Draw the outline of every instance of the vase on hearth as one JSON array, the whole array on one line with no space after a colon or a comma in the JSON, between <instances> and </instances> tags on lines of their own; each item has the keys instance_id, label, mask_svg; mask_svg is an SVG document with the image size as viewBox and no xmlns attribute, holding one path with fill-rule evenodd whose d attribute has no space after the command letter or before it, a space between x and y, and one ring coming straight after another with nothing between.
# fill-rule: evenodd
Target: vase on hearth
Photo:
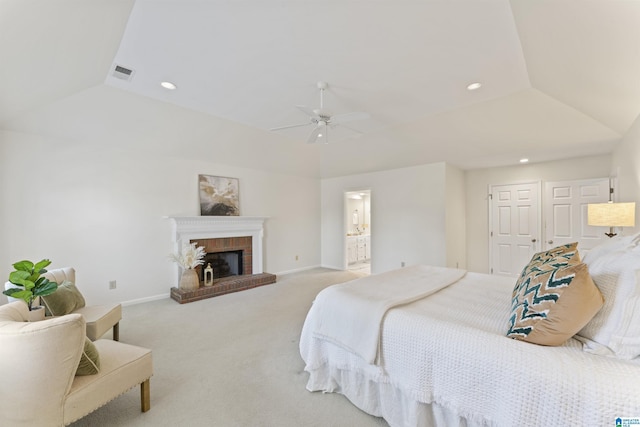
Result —
<instances>
[{"instance_id":1,"label":"vase on hearth","mask_svg":"<svg viewBox=\"0 0 640 427\"><path fill-rule=\"evenodd\" d=\"M179 284L179 288L183 290L193 290L198 289L200 284L197 272L193 269L185 269L182 274Z\"/></svg>"}]
</instances>

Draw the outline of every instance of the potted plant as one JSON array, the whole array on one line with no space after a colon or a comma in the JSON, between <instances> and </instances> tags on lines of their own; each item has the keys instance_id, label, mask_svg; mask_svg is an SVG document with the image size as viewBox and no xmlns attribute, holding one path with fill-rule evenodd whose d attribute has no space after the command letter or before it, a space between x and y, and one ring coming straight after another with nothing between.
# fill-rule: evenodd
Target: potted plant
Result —
<instances>
[{"instance_id":1,"label":"potted plant","mask_svg":"<svg viewBox=\"0 0 640 427\"><path fill-rule=\"evenodd\" d=\"M44 315L44 309L40 306L33 306L34 300L38 297L50 295L57 290L58 284L49 280L41 275L47 272L46 267L51 264L51 260L44 259L35 264L27 260L20 261L13 264L15 271L12 271L9 276L9 287L2 294L12 298L24 300L28 304L29 311L41 310Z\"/></svg>"},{"instance_id":2,"label":"potted plant","mask_svg":"<svg viewBox=\"0 0 640 427\"><path fill-rule=\"evenodd\" d=\"M178 264L183 270L179 285L179 289L190 290L198 289L200 285L200 281L194 267L204 264L204 258L206 254L204 247L196 247L196 242L183 245L181 253L175 254L170 254L170 259Z\"/></svg>"}]
</instances>

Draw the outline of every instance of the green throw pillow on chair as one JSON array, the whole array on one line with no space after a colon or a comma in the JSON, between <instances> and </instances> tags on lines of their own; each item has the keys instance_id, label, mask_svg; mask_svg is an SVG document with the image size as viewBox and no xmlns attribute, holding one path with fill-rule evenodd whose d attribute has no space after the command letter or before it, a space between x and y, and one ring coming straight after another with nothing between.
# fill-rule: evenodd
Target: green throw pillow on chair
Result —
<instances>
[{"instance_id":1,"label":"green throw pillow on chair","mask_svg":"<svg viewBox=\"0 0 640 427\"><path fill-rule=\"evenodd\" d=\"M77 369L75 374L76 376L93 375L98 373L100 368L100 360L98 350L90 339L85 337L85 341L82 355Z\"/></svg>"},{"instance_id":2,"label":"green throw pillow on chair","mask_svg":"<svg viewBox=\"0 0 640 427\"><path fill-rule=\"evenodd\" d=\"M85 307L85 299L77 288L72 282L64 281L55 292L47 296L41 297L42 303L45 307L45 312L46 316L60 316L68 314L79 308Z\"/></svg>"}]
</instances>

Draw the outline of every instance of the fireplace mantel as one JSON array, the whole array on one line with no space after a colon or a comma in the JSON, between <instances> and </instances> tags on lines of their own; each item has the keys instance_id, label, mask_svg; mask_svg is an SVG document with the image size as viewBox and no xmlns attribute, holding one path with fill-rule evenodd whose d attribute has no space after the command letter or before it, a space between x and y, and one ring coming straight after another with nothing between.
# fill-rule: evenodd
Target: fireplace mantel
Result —
<instances>
[{"instance_id":1,"label":"fireplace mantel","mask_svg":"<svg viewBox=\"0 0 640 427\"><path fill-rule=\"evenodd\" d=\"M263 273L263 246L264 222L268 217L230 216L169 216L173 224L173 231L174 247L175 251L180 251L184 243L188 244L191 240L251 236L252 238L252 249L253 253L252 262L252 268L253 274L258 274ZM182 273L178 272L178 279Z\"/></svg>"}]
</instances>

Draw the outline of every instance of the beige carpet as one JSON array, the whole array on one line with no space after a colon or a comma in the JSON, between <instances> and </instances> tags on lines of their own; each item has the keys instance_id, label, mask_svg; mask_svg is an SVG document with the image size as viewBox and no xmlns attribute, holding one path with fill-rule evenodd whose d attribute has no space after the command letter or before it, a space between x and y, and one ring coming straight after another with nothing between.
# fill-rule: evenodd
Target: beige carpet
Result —
<instances>
[{"instance_id":1,"label":"beige carpet","mask_svg":"<svg viewBox=\"0 0 640 427\"><path fill-rule=\"evenodd\" d=\"M154 375L151 380L151 411L141 414L139 406L139 387L135 388L77 422L71 426L323 426L388 426L384 420L366 414L355 407L343 395L308 392L305 387L308 377L298 347L300 332L307 312L316 294L326 286L357 278L360 274L355 272L315 269L309 271L280 276L275 284L182 305L170 299L124 307L120 330L120 341L153 349Z\"/></svg>"}]
</instances>

